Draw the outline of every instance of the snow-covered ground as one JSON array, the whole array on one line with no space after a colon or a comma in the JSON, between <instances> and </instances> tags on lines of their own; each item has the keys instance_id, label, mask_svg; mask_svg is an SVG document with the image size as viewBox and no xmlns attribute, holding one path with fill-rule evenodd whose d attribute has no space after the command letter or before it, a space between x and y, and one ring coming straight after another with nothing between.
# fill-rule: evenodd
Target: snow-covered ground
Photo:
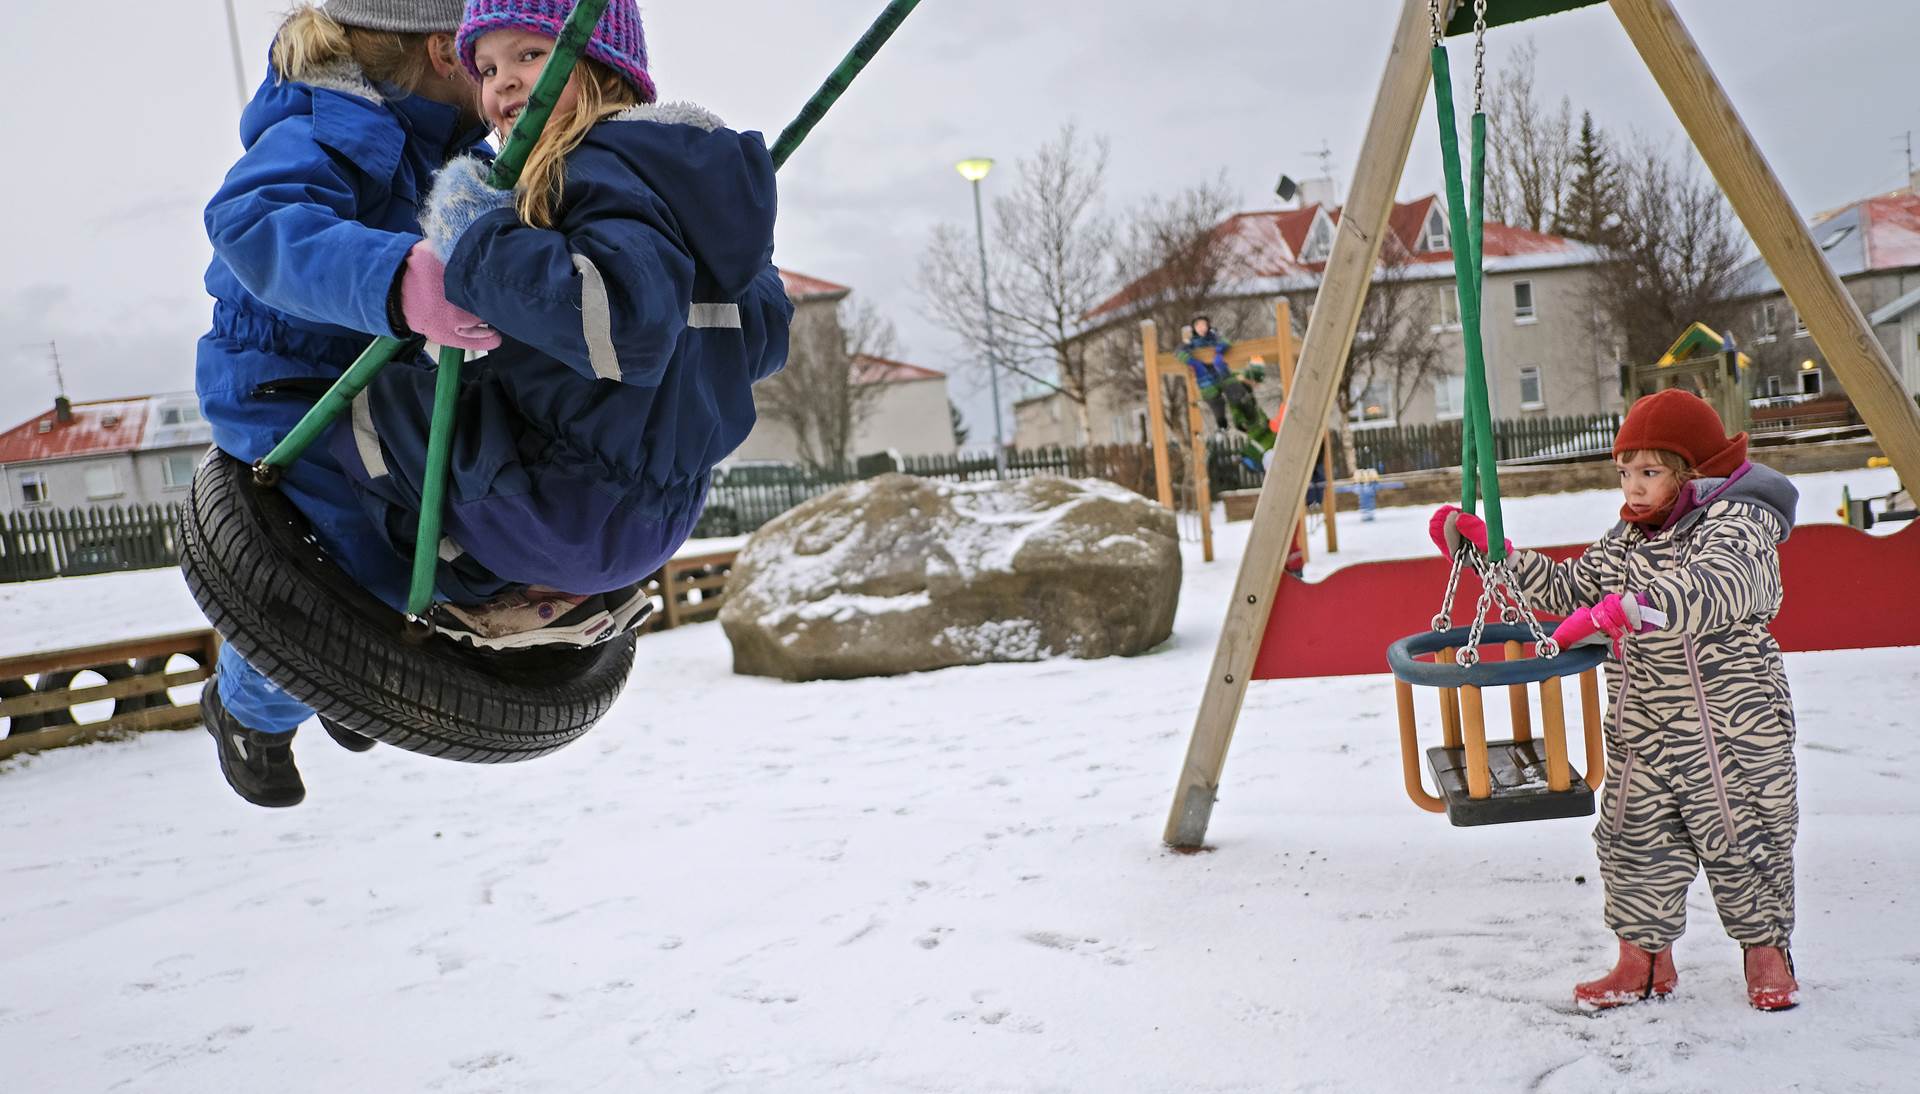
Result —
<instances>
[{"instance_id":1,"label":"snow-covered ground","mask_svg":"<svg viewBox=\"0 0 1920 1094\"><path fill-rule=\"evenodd\" d=\"M1251 688L1205 854L1169 854L1158 839L1247 524L1222 528L1218 563L1190 562L1174 640L1141 659L977 667L889 680L798 684L732 677L722 631L708 624L646 638L630 690L609 720L574 748L522 767L467 768L383 748L352 756L310 729L299 740L308 804L282 813L246 807L223 786L200 731L53 752L0 767L0 1087L3 1091L1287 1091L1912 1091L1920 1052L1920 739L1920 650L1790 655L1801 732L1800 965L1805 1006L1773 1016L1745 1008L1736 953L1697 884L1675 1000L1591 1018L1571 1009L1570 984L1610 962L1586 821L1461 830L1414 809L1400 793L1390 685L1382 677L1264 682ZM192 626L198 616L170 573L0 586L5 652ZM1517 543L1572 542L1604 529L1617 502L1592 493L1508 502ZM1424 551L1425 510L1395 509L1369 524L1342 515L1342 554L1310 568ZM1889 472L1802 477L1803 520L1830 520L1843 480L1858 493L1891 488Z\"/></svg>"}]
</instances>

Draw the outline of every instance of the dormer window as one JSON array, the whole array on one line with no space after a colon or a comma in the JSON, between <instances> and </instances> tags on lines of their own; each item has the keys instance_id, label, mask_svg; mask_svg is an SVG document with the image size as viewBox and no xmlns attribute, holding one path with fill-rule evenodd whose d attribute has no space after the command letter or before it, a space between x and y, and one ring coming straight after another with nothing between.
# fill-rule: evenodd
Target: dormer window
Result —
<instances>
[{"instance_id":1,"label":"dormer window","mask_svg":"<svg viewBox=\"0 0 1920 1094\"><path fill-rule=\"evenodd\" d=\"M1324 262L1330 257L1334 232L1330 218L1323 213L1316 218L1303 247L1301 257L1304 262Z\"/></svg>"},{"instance_id":2,"label":"dormer window","mask_svg":"<svg viewBox=\"0 0 1920 1094\"><path fill-rule=\"evenodd\" d=\"M1446 220L1437 204L1430 211L1418 249L1424 252L1436 252L1448 250L1448 236Z\"/></svg>"}]
</instances>

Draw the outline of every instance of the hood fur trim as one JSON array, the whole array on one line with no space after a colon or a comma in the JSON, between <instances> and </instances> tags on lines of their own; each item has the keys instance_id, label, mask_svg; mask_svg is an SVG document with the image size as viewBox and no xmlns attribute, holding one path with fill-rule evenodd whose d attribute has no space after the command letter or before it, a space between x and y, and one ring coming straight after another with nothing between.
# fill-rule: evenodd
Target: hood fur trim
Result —
<instances>
[{"instance_id":1,"label":"hood fur trim","mask_svg":"<svg viewBox=\"0 0 1920 1094\"><path fill-rule=\"evenodd\" d=\"M700 106L685 102L637 104L609 117L610 121L647 121L671 125L690 125L710 132L725 127L725 123L715 114Z\"/></svg>"},{"instance_id":2,"label":"hood fur trim","mask_svg":"<svg viewBox=\"0 0 1920 1094\"><path fill-rule=\"evenodd\" d=\"M350 60L342 60L322 67L303 80L294 81L317 89L334 91L378 104L384 103L385 99L365 76L363 70ZM285 82L285 77L280 77L280 82Z\"/></svg>"}]
</instances>

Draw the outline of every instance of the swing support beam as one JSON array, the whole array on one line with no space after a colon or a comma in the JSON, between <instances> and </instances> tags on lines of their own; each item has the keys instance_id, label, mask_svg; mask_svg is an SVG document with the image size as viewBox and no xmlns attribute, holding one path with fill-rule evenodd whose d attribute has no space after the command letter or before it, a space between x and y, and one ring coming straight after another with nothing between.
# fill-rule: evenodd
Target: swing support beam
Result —
<instances>
[{"instance_id":1,"label":"swing support beam","mask_svg":"<svg viewBox=\"0 0 1920 1094\"><path fill-rule=\"evenodd\" d=\"M1316 414L1289 413L1277 437L1273 470L1265 483L1175 791L1164 839L1176 849L1202 848L1231 740L1266 624L1292 529L1302 515L1309 474L1306 462L1319 424L1329 415L1423 106L1429 71L1430 25L1426 0L1405 0L1341 222L1308 328L1293 400ZM1904 481L1920 481L1920 408L1905 395L1885 352L1830 267L1669 0L1609 0L1612 8L1741 219ZM1587 4L1494 2L1488 22L1508 22L1520 7L1532 7L1534 15ZM1582 681L1582 710L1599 705L1597 693ZM1453 27L1458 0L1445 0L1443 15Z\"/></svg>"}]
</instances>

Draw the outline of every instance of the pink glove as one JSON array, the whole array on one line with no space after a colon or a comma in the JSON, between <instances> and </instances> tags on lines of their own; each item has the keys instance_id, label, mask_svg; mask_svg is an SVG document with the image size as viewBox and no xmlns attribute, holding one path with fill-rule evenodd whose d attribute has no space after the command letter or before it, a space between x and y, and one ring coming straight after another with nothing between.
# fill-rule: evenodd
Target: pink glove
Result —
<instances>
[{"instance_id":1,"label":"pink glove","mask_svg":"<svg viewBox=\"0 0 1920 1094\"><path fill-rule=\"evenodd\" d=\"M1625 596L1616 593L1607 595L1590 607L1580 608L1570 615L1555 629L1552 639L1562 650L1602 633L1613 642L1617 654L1619 640L1630 634L1639 634L1655 629L1655 623L1643 615L1644 599L1637 594Z\"/></svg>"},{"instance_id":2,"label":"pink glove","mask_svg":"<svg viewBox=\"0 0 1920 1094\"><path fill-rule=\"evenodd\" d=\"M1437 509L1429 523L1430 538L1446 557L1452 558L1462 541L1469 543L1484 556L1489 550L1488 529L1483 519L1464 511L1458 506L1449 504ZM1505 548L1509 555L1513 550L1511 540L1505 540Z\"/></svg>"},{"instance_id":3,"label":"pink glove","mask_svg":"<svg viewBox=\"0 0 1920 1094\"><path fill-rule=\"evenodd\" d=\"M410 250L399 283L400 308L409 329L439 345L470 350L492 350L501 344L501 336L482 320L448 301L445 294L445 266L426 241L421 241Z\"/></svg>"}]
</instances>

